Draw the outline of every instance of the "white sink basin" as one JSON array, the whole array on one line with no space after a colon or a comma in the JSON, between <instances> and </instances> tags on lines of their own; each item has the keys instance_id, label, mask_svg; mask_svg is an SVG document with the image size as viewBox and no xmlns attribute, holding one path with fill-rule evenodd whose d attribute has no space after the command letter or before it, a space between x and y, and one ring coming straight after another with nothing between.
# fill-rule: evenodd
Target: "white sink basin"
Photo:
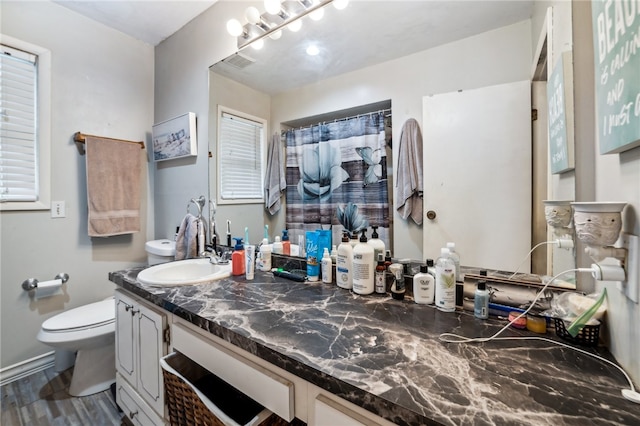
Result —
<instances>
[{"instance_id":1,"label":"white sink basin","mask_svg":"<svg viewBox=\"0 0 640 426\"><path fill-rule=\"evenodd\" d=\"M170 262L156 265L143 270L138 274L137 279L140 283L153 286L170 286L191 285L214 281L231 276L231 263L222 265L220 264L212 264L208 258L197 258Z\"/></svg>"}]
</instances>

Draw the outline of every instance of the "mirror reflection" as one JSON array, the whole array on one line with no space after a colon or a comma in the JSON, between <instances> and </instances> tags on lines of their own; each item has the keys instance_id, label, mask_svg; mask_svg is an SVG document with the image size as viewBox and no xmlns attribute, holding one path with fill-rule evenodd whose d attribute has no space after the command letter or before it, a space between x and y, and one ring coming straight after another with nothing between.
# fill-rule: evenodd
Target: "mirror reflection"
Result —
<instances>
[{"instance_id":1,"label":"mirror reflection","mask_svg":"<svg viewBox=\"0 0 640 426\"><path fill-rule=\"evenodd\" d=\"M282 150L286 155L286 131L383 110L389 105L389 122L385 125L387 186L389 195L389 246L395 257L418 259L438 257L426 244L432 232L427 219L421 224L401 218L395 208L398 147L402 126L408 119L415 119L423 126L423 98L431 95L469 90L516 81L532 80L531 70L540 28L532 28L532 21L539 25L544 19L544 11L540 12L529 1L483 2L426 2L356 1L339 11L327 6L322 21L303 20L303 27L297 34L284 30L279 40L266 39L262 50L247 48L210 67L210 152L216 153L218 133L218 109L221 105L267 121L265 150L274 133L281 136ZM506 261L501 252L514 251L512 247L492 247L489 260L482 257L488 250L478 240L454 241L465 265L512 271L519 267L529 248L548 237L542 200L558 197L573 199L571 172L552 176L546 170L546 151L542 157L534 158L533 178L520 182L520 191L531 194L532 200L523 230L526 240L513 259ZM263 224L268 225L271 240L287 227L287 205L284 192L281 198L282 208L272 216L262 203L221 203L218 197L217 154L210 160L210 197L218 200L216 217L219 224L231 220L233 234L242 235L240 227L250 222L250 240L260 241L263 236ZM463 177L466 200L451 201L460 211L469 208L469 199L485 190L476 186L473 171L457 169L457 174ZM519 270L550 275L555 269L552 246L535 258L531 269L526 265ZM441 231L436 245L444 245L453 238L447 230ZM319 55L307 56L306 49L312 41L318 46ZM300 178L286 176L288 185L297 186ZM536 196L532 193L535 184L548 190ZM461 218L466 221L474 220L472 207ZM429 167L429 152L424 152L424 167ZM428 209L429 194L425 193L425 217ZM509 210L500 209L496 214L509 215ZM484 202L483 209L491 209L493 204ZM543 135L539 144L547 145ZM261 1L253 5L261 10ZM544 109L544 99L537 108ZM496 229L495 233L512 231ZM537 131L544 135L543 127Z\"/></svg>"}]
</instances>

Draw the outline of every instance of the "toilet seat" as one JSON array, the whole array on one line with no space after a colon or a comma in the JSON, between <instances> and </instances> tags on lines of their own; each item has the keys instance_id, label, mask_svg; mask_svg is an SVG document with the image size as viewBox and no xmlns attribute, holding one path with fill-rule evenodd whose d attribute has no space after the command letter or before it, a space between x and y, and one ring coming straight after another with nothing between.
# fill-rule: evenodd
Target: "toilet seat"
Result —
<instances>
[{"instance_id":1,"label":"toilet seat","mask_svg":"<svg viewBox=\"0 0 640 426\"><path fill-rule=\"evenodd\" d=\"M42 325L42 330L49 332L59 332L78 331L106 325L115 322L115 305L113 297L105 300L78 307L61 313L46 320Z\"/></svg>"}]
</instances>

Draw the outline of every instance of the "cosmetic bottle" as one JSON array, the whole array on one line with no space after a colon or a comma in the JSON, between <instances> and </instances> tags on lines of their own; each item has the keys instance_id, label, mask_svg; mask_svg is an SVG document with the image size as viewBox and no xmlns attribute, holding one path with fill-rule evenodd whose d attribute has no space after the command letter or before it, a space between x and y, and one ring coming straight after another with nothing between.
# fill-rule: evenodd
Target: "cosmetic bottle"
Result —
<instances>
[{"instance_id":1,"label":"cosmetic bottle","mask_svg":"<svg viewBox=\"0 0 640 426\"><path fill-rule=\"evenodd\" d=\"M350 238L348 232L345 232L342 238L342 241L337 250L336 269L336 282L339 287L346 289L351 289L353 284L352 279L353 255L353 250L350 244Z\"/></svg>"},{"instance_id":2,"label":"cosmetic bottle","mask_svg":"<svg viewBox=\"0 0 640 426\"><path fill-rule=\"evenodd\" d=\"M332 270L333 266L329 251L325 246L323 253L323 256L321 262L321 268L322 282L331 284L333 278L332 275Z\"/></svg>"},{"instance_id":3,"label":"cosmetic bottle","mask_svg":"<svg viewBox=\"0 0 640 426\"><path fill-rule=\"evenodd\" d=\"M488 306L489 302L489 292L486 288L486 281L482 280L478 280L477 286L474 297L474 317L482 319L487 319L489 310Z\"/></svg>"},{"instance_id":4,"label":"cosmetic bottle","mask_svg":"<svg viewBox=\"0 0 640 426\"><path fill-rule=\"evenodd\" d=\"M368 244L372 246L374 250L374 259L377 260L379 254L383 254L384 257L385 249L385 243L379 237L377 230L378 226L371 226L372 230L372 234L370 239L368 240Z\"/></svg>"},{"instance_id":5,"label":"cosmetic bottle","mask_svg":"<svg viewBox=\"0 0 640 426\"><path fill-rule=\"evenodd\" d=\"M267 272L271 270L271 247L268 243L268 239L264 238L261 246L260 247L260 255L259 253L260 261L260 271Z\"/></svg>"},{"instance_id":6,"label":"cosmetic bottle","mask_svg":"<svg viewBox=\"0 0 640 426\"><path fill-rule=\"evenodd\" d=\"M378 253L377 259L377 263L375 271L375 283L374 285L375 289L375 293L380 294L386 294L386 271L384 257L383 253Z\"/></svg>"},{"instance_id":7,"label":"cosmetic bottle","mask_svg":"<svg viewBox=\"0 0 640 426\"><path fill-rule=\"evenodd\" d=\"M281 241L279 236L276 236L272 245L272 253L275 254L283 254L283 245Z\"/></svg>"},{"instance_id":8,"label":"cosmetic bottle","mask_svg":"<svg viewBox=\"0 0 640 426\"><path fill-rule=\"evenodd\" d=\"M282 243L282 254L286 255L290 255L291 251L290 242L288 234L288 230L284 229L282 232L281 245Z\"/></svg>"},{"instance_id":9,"label":"cosmetic bottle","mask_svg":"<svg viewBox=\"0 0 640 426\"><path fill-rule=\"evenodd\" d=\"M236 241L235 248L232 254L232 275L236 276L245 275L245 252L242 238L237 237L233 239L237 240Z\"/></svg>"},{"instance_id":10,"label":"cosmetic bottle","mask_svg":"<svg viewBox=\"0 0 640 426\"><path fill-rule=\"evenodd\" d=\"M451 242L447 242L446 246L449 250L449 254L450 258L454 261L455 267L456 282L463 282L464 280L462 275L460 271L460 258L458 254L455 250L455 243Z\"/></svg>"},{"instance_id":11,"label":"cosmetic bottle","mask_svg":"<svg viewBox=\"0 0 640 426\"><path fill-rule=\"evenodd\" d=\"M442 248L440 256L437 260L435 266L436 271L435 304L438 309L445 312L455 312L455 265L449 254L449 250L446 248Z\"/></svg>"},{"instance_id":12,"label":"cosmetic bottle","mask_svg":"<svg viewBox=\"0 0 640 426\"><path fill-rule=\"evenodd\" d=\"M330 254L330 256L334 265L337 261L337 255L338 253L336 245L333 245Z\"/></svg>"},{"instance_id":13,"label":"cosmetic bottle","mask_svg":"<svg viewBox=\"0 0 640 426\"><path fill-rule=\"evenodd\" d=\"M352 275L353 283L353 291L358 294L367 295L374 292L374 276L375 272L374 259L374 249L367 242L366 229L363 229L359 242L353 249L353 271Z\"/></svg>"},{"instance_id":14,"label":"cosmetic bottle","mask_svg":"<svg viewBox=\"0 0 640 426\"><path fill-rule=\"evenodd\" d=\"M393 283L391 286L391 293L393 298L397 300L403 300L405 295L406 290L404 282L403 271L403 265L398 263L392 263L388 268L393 277Z\"/></svg>"},{"instance_id":15,"label":"cosmetic bottle","mask_svg":"<svg viewBox=\"0 0 640 426\"><path fill-rule=\"evenodd\" d=\"M413 293L415 302L419 304L433 304L434 302L435 280L433 276L428 273L428 265L420 265L420 272L413 277Z\"/></svg>"}]
</instances>

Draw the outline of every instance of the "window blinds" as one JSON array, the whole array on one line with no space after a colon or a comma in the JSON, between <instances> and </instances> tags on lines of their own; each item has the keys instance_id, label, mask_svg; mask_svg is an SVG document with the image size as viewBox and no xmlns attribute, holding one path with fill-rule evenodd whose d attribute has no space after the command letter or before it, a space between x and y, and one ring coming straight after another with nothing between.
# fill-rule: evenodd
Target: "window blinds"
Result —
<instances>
[{"instance_id":1,"label":"window blinds","mask_svg":"<svg viewBox=\"0 0 640 426\"><path fill-rule=\"evenodd\" d=\"M262 153L263 145L263 124L224 112L223 111L220 121L220 147L219 151L220 155L219 162L220 194L222 198L227 200L240 199L263 199L263 191Z\"/></svg>"},{"instance_id":2,"label":"window blinds","mask_svg":"<svg viewBox=\"0 0 640 426\"><path fill-rule=\"evenodd\" d=\"M37 121L37 56L1 44L0 67L0 201L36 201L38 197Z\"/></svg>"}]
</instances>

